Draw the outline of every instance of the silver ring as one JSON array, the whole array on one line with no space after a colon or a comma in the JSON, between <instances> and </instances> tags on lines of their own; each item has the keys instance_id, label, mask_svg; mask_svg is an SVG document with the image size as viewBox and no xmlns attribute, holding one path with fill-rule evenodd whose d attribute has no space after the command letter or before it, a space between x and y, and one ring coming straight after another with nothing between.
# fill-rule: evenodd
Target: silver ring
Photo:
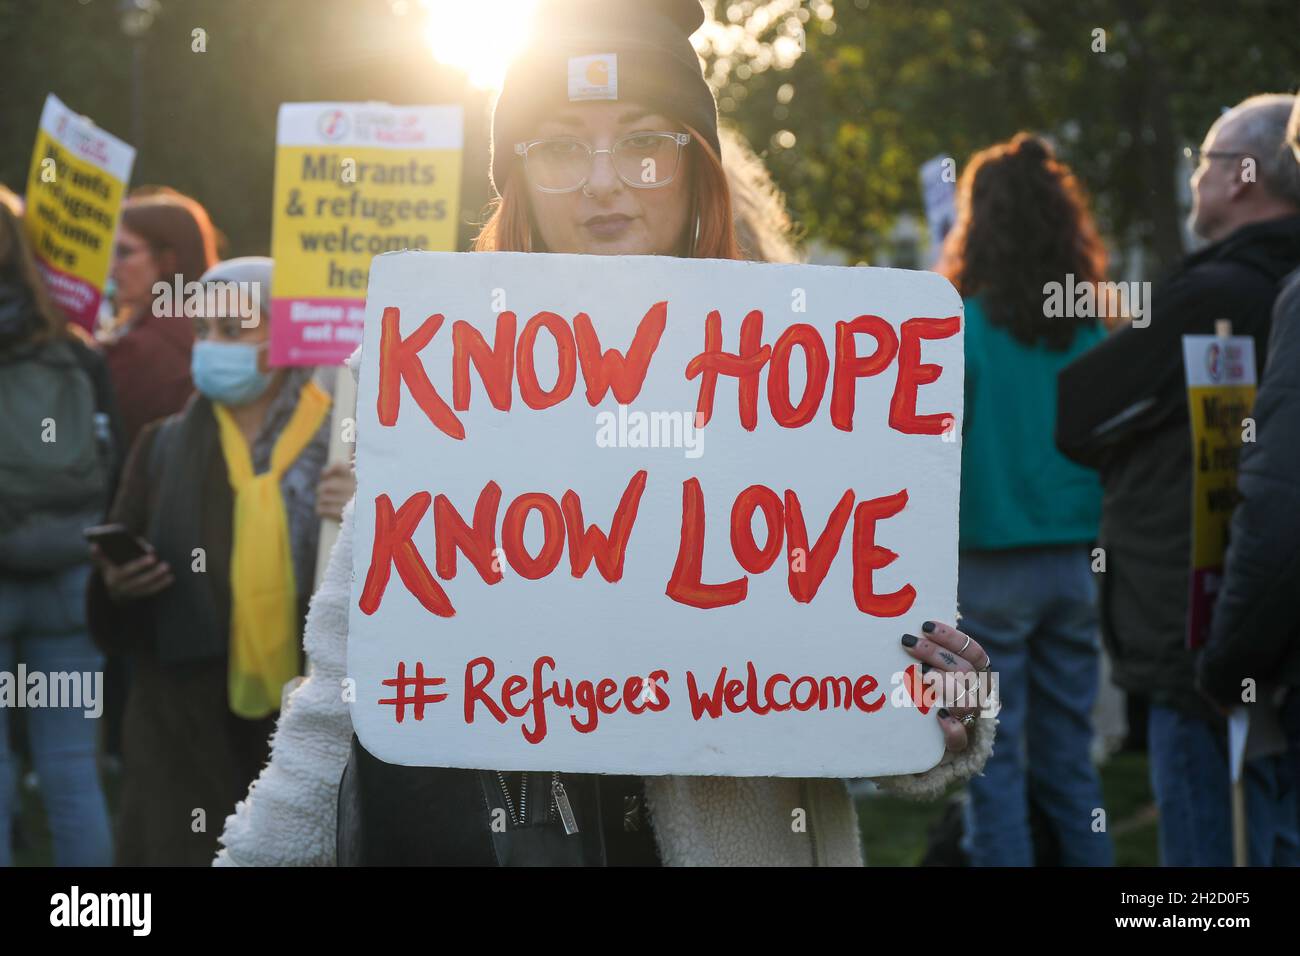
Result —
<instances>
[{"instance_id":1,"label":"silver ring","mask_svg":"<svg viewBox=\"0 0 1300 956\"><path fill-rule=\"evenodd\" d=\"M991 665L991 659L986 650L986 659L985 664L976 669L981 672L986 672L990 669Z\"/></svg>"},{"instance_id":2,"label":"silver ring","mask_svg":"<svg viewBox=\"0 0 1300 956\"><path fill-rule=\"evenodd\" d=\"M964 726L969 727L977 718L977 714L969 714L959 718L959 719Z\"/></svg>"},{"instance_id":3,"label":"silver ring","mask_svg":"<svg viewBox=\"0 0 1300 956\"><path fill-rule=\"evenodd\" d=\"M595 198L593 194L588 191L588 184L584 183L581 188L582 193L585 197L590 198Z\"/></svg>"},{"instance_id":4,"label":"silver ring","mask_svg":"<svg viewBox=\"0 0 1300 956\"><path fill-rule=\"evenodd\" d=\"M973 639L969 636L967 636L966 641L962 648L957 652L962 655L967 648Z\"/></svg>"}]
</instances>

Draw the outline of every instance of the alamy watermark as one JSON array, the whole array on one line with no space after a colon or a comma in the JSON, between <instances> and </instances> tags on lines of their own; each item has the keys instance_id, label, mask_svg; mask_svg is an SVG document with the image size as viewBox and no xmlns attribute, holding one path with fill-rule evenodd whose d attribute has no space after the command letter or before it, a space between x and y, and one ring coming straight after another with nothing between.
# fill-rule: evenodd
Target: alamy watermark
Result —
<instances>
[{"instance_id":1,"label":"alamy watermark","mask_svg":"<svg viewBox=\"0 0 1300 956\"><path fill-rule=\"evenodd\" d=\"M1145 328L1150 324L1151 282L1076 281L1074 274L1066 274L1064 282L1051 281L1043 285L1044 300L1043 313L1046 318L1095 318L1106 319L1131 317L1133 328Z\"/></svg>"},{"instance_id":2,"label":"alamy watermark","mask_svg":"<svg viewBox=\"0 0 1300 956\"><path fill-rule=\"evenodd\" d=\"M974 708L981 717L995 717L1000 709L998 672L992 670L982 671L946 671L935 668L916 674L918 665L911 665L905 670L892 674L890 700L892 705L898 707L953 707L961 709Z\"/></svg>"},{"instance_id":3,"label":"alamy watermark","mask_svg":"<svg viewBox=\"0 0 1300 956\"><path fill-rule=\"evenodd\" d=\"M85 718L98 719L103 712L103 671L62 671L56 672L28 671L25 664L19 663L16 672L0 671L0 708L58 708L83 709Z\"/></svg>"},{"instance_id":4,"label":"alamy watermark","mask_svg":"<svg viewBox=\"0 0 1300 956\"><path fill-rule=\"evenodd\" d=\"M148 892L83 892L75 883L67 893L54 893L50 899L51 910L49 920L51 926L68 928L85 927L114 927L129 928L134 936L148 936L151 931L151 911L152 895Z\"/></svg>"},{"instance_id":5,"label":"alamy watermark","mask_svg":"<svg viewBox=\"0 0 1300 956\"><path fill-rule=\"evenodd\" d=\"M155 317L222 318L239 318L242 329L257 328L261 320L261 282L255 281L214 280L204 282L183 282L183 277L177 273L171 283L160 280L151 289L154 297L152 312Z\"/></svg>"},{"instance_id":6,"label":"alamy watermark","mask_svg":"<svg viewBox=\"0 0 1300 956\"><path fill-rule=\"evenodd\" d=\"M617 414L605 409L596 415L596 445L601 448L682 448L687 459L696 459L702 456L704 449L703 413L678 411L629 411L628 406L619 404Z\"/></svg>"}]
</instances>

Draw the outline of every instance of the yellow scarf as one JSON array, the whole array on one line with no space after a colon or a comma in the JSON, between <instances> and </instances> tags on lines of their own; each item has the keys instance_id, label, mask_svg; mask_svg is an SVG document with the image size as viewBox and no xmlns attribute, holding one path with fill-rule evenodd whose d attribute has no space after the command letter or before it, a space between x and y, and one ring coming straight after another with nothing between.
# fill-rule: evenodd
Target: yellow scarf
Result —
<instances>
[{"instance_id":1,"label":"yellow scarf","mask_svg":"<svg viewBox=\"0 0 1300 956\"><path fill-rule=\"evenodd\" d=\"M213 402L222 449L234 497L231 566L231 636L228 679L230 709L241 718L258 719L279 710L283 685L299 674L298 649L297 593L287 516L280 485L281 477L319 430L331 403L329 396L310 380L302 389L297 406L273 448L268 471L254 475L248 444L226 407Z\"/></svg>"}]
</instances>

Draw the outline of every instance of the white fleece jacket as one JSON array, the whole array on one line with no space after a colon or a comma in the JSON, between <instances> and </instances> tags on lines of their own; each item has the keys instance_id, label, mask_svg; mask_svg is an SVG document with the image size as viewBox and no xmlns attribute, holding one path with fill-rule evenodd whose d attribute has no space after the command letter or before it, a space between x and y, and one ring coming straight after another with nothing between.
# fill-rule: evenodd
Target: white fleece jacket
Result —
<instances>
[{"instance_id":1,"label":"white fleece jacket","mask_svg":"<svg viewBox=\"0 0 1300 956\"><path fill-rule=\"evenodd\" d=\"M322 582L311 601L303 640L311 671L287 697L272 738L270 761L227 820L214 866L334 865L337 791L353 736L349 710L343 696L352 569L353 503L349 503ZM661 858L668 865L863 865L856 811L843 781L835 779L757 778L662 776L645 778L646 802ZM941 764L922 774L878 778L875 783L890 792L920 799L937 797L951 784L979 772L992 751L997 719L981 717L973 723L971 744L960 755L947 754ZM359 363L359 348L349 362L355 375Z\"/></svg>"}]
</instances>

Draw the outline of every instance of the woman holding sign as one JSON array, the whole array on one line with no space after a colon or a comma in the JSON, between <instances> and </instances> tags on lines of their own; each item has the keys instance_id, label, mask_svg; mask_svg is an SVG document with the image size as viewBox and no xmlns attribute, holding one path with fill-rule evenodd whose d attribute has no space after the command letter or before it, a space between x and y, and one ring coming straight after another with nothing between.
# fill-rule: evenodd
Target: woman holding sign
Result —
<instances>
[{"instance_id":1,"label":"woman holding sign","mask_svg":"<svg viewBox=\"0 0 1300 956\"><path fill-rule=\"evenodd\" d=\"M272 761L226 828L219 864L434 864L539 865L862 863L857 820L842 781L753 778L627 777L529 772L525 774L388 765L369 754L349 732L345 668L352 534L350 509L309 621L306 642L314 674L294 695L273 743ZM627 1L552 0L541 4L534 44L510 68L494 112L491 178L502 198L474 245L479 250L739 259L727 180L720 162L716 106L688 37L704 20L698 0ZM979 770L991 749L993 721L954 706L937 712L948 750L941 765L922 775L881 781L887 787L928 795ZM938 671L974 672L991 666L980 645L945 624L917 622L923 636L903 636L906 652ZM792 813L805 811L808 825L794 833Z\"/></svg>"}]
</instances>

